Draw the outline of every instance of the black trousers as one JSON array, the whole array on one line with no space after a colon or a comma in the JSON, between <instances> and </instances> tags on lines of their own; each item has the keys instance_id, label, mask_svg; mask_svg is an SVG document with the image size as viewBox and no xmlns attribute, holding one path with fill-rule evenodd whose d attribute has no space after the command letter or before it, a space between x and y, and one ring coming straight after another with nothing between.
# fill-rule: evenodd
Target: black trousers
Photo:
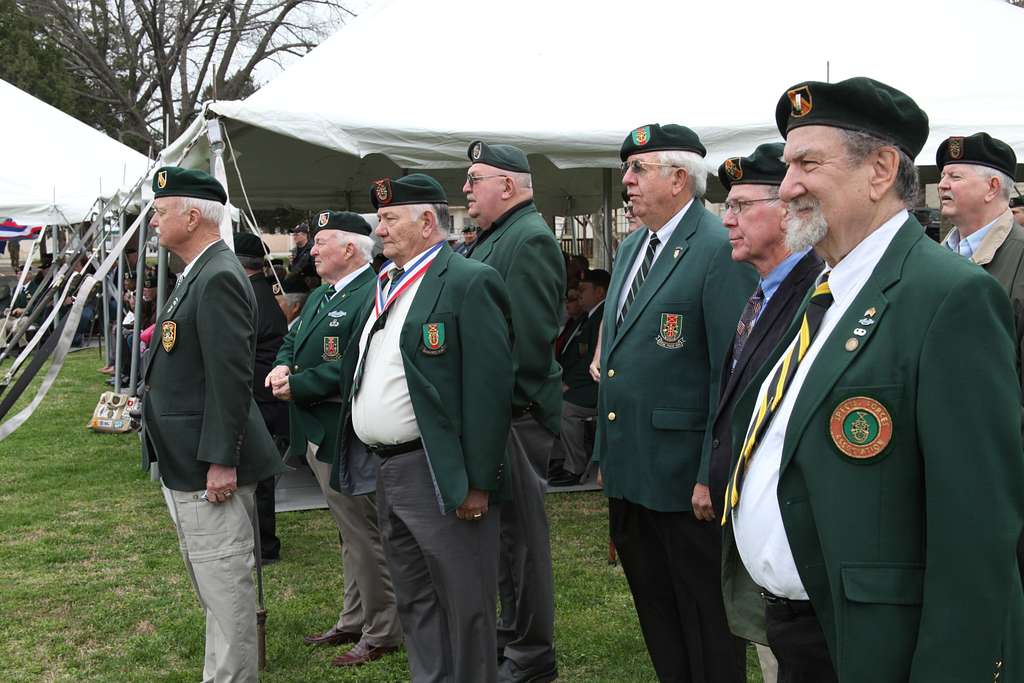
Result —
<instances>
[{"instance_id":1,"label":"black trousers","mask_svg":"<svg viewBox=\"0 0 1024 683\"><path fill-rule=\"evenodd\" d=\"M631 590L645 642L660 683L746 683L745 642L730 633L725 615L720 584L720 528L717 523L699 521L689 512L657 512L625 500L610 498L609 503L610 535L616 547Z\"/></svg>"},{"instance_id":2,"label":"black trousers","mask_svg":"<svg viewBox=\"0 0 1024 683\"><path fill-rule=\"evenodd\" d=\"M257 483L254 496L260 535L260 548L263 559L279 558L281 544L276 532L275 497L276 477L270 477ZM287 403L276 401L274 402L261 402L257 404L265 423L277 443L282 436L287 439L289 425Z\"/></svg>"},{"instance_id":3,"label":"black trousers","mask_svg":"<svg viewBox=\"0 0 1024 683\"><path fill-rule=\"evenodd\" d=\"M778 683L837 683L838 681L820 624L809 601L788 601L779 603L766 602L765 610L767 634L769 645L778 662Z\"/></svg>"}]
</instances>

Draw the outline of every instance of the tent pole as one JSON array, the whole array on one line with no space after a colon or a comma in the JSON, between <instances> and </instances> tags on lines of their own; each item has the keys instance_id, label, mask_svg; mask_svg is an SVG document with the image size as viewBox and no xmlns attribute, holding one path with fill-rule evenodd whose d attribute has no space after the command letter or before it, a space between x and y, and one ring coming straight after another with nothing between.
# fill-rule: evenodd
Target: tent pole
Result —
<instances>
[{"instance_id":1,"label":"tent pole","mask_svg":"<svg viewBox=\"0 0 1024 683\"><path fill-rule=\"evenodd\" d=\"M612 261L612 246L613 232L612 209L612 169L603 169L602 174L603 196L603 230L605 253L606 260L605 265L610 273Z\"/></svg>"},{"instance_id":2,"label":"tent pole","mask_svg":"<svg viewBox=\"0 0 1024 683\"><path fill-rule=\"evenodd\" d=\"M123 249L118 256L118 265L116 287L116 324L114 334L115 340L115 360L114 387L115 393L120 393L123 374L122 363L124 304L123 288L127 263ZM119 237L124 235L126 227L126 216L123 211L119 217Z\"/></svg>"},{"instance_id":3,"label":"tent pole","mask_svg":"<svg viewBox=\"0 0 1024 683\"><path fill-rule=\"evenodd\" d=\"M102 283L101 299L103 334L103 346L105 354L105 359L110 357L110 331L109 298L110 295L108 277L104 276ZM107 237L106 230L107 224L105 215L101 214L96 219L102 221L99 233L99 240L100 240L98 253L100 264L106 259L106 243Z\"/></svg>"},{"instance_id":4,"label":"tent pole","mask_svg":"<svg viewBox=\"0 0 1024 683\"><path fill-rule=\"evenodd\" d=\"M136 282L131 361L128 392L129 396L136 396L138 377L142 303L144 281L146 253L146 220L141 220L138 230L138 259L136 267Z\"/></svg>"},{"instance_id":5,"label":"tent pole","mask_svg":"<svg viewBox=\"0 0 1024 683\"><path fill-rule=\"evenodd\" d=\"M166 299L166 288L168 265L168 252L165 246L159 245L158 250L157 277L157 290L156 311L162 311Z\"/></svg>"}]
</instances>

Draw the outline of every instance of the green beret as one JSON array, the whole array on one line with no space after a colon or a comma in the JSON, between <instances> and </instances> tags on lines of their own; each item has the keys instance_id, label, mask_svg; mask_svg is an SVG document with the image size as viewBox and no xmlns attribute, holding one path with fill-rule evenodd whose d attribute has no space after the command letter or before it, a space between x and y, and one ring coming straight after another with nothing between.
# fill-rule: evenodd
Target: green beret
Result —
<instances>
[{"instance_id":1,"label":"green beret","mask_svg":"<svg viewBox=\"0 0 1024 683\"><path fill-rule=\"evenodd\" d=\"M501 144L490 145L478 139L469 145L467 153L469 160L473 163L481 163L504 170L520 173L531 173L529 162L526 153L517 147L511 145Z\"/></svg>"},{"instance_id":2,"label":"green beret","mask_svg":"<svg viewBox=\"0 0 1024 683\"><path fill-rule=\"evenodd\" d=\"M636 129L626 136L620 149L620 159L624 161L633 154L655 151L688 151L697 153L702 157L706 156L706 149L695 132L686 126L674 124L649 124Z\"/></svg>"},{"instance_id":3,"label":"green beret","mask_svg":"<svg viewBox=\"0 0 1024 683\"><path fill-rule=\"evenodd\" d=\"M776 109L777 126L784 139L793 128L808 125L820 125L867 133L893 144L913 159L919 154L927 139L929 130L927 115L909 96L890 86L866 77L855 77L836 83L810 81L798 84L787 90L778 101Z\"/></svg>"},{"instance_id":4,"label":"green beret","mask_svg":"<svg viewBox=\"0 0 1024 683\"><path fill-rule=\"evenodd\" d=\"M984 132L979 132L967 137L959 136L949 137L941 143L936 152L936 164L940 173L945 165L950 163L979 165L989 167L1004 173L1012 178L1016 177L1016 156L1010 146Z\"/></svg>"},{"instance_id":5,"label":"green beret","mask_svg":"<svg viewBox=\"0 0 1024 683\"><path fill-rule=\"evenodd\" d=\"M718 177L727 192L733 185L751 184L758 185L781 185L788 168L782 157L785 143L766 143L758 146L749 157L734 157L726 159L718 170Z\"/></svg>"},{"instance_id":6,"label":"green beret","mask_svg":"<svg viewBox=\"0 0 1024 683\"><path fill-rule=\"evenodd\" d=\"M1009 200L1009 208L1015 208L1024 207L1024 196L1019 195L1014 197Z\"/></svg>"},{"instance_id":7,"label":"green beret","mask_svg":"<svg viewBox=\"0 0 1024 683\"><path fill-rule=\"evenodd\" d=\"M234 233L233 238L235 255L261 258L265 256L269 251L264 242L256 235L252 233L247 232L243 233Z\"/></svg>"},{"instance_id":8,"label":"green beret","mask_svg":"<svg viewBox=\"0 0 1024 683\"><path fill-rule=\"evenodd\" d=\"M370 198L374 207L378 209L383 206L391 206L417 204L448 204L448 200L441 184L430 176L420 173L416 173L395 179L385 178L376 180L370 189Z\"/></svg>"},{"instance_id":9,"label":"green beret","mask_svg":"<svg viewBox=\"0 0 1024 683\"><path fill-rule=\"evenodd\" d=\"M186 197L216 201L221 204L227 204L227 195L221 183L210 175L202 171L185 169L173 166L166 166L158 169L153 178L152 187L155 197Z\"/></svg>"},{"instance_id":10,"label":"green beret","mask_svg":"<svg viewBox=\"0 0 1024 683\"><path fill-rule=\"evenodd\" d=\"M371 233L372 229L366 220L360 215L354 212L344 211L337 212L328 210L324 210L318 214L317 221L316 234L323 230L339 230L367 236Z\"/></svg>"}]
</instances>

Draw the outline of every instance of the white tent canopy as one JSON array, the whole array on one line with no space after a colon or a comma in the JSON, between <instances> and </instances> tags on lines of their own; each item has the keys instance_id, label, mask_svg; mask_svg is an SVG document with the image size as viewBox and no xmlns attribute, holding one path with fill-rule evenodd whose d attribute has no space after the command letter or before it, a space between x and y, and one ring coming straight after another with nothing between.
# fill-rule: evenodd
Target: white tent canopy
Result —
<instances>
[{"instance_id":1,"label":"white tent canopy","mask_svg":"<svg viewBox=\"0 0 1024 683\"><path fill-rule=\"evenodd\" d=\"M600 205L604 172L619 165L618 148L629 130L649 122L680 122L696 130L708 148L709 171L729 156L749 154L759 143L781 139L774 123L775 102L788 87L803 80L838 80L857 75L870 76L908 92L930 114L931 136L917 163L933 167L936 147L946 136L986 130L1024 154L1024 93L1003 66L1017 63L1019 37L1024 34L1024 12L1000 0L787 0L777 3L749 0L692 3L645 0L612 3L589 0L525 0L501 6L477 0L382 0L249 98L211 103L208 111L224 118L253 205L369 209L367 188L374 177L427 169L444 183L454 204L459 199L468 143L476 138L519 145L531 155L538 204L545 213L568 214ZM164 154L170 159L203 127L201 120ZM186 164L206 164L207 146L196 145ZM232 179L232 195L239 202L237 177ZM611 188L618 195L617 173Z\"/></svg>"},{"instance_id":2,"label":"white tent canopy","mask_svg":"<svg viewBox=\"0 0 1024 683\"><path fill-rule=\"evenodd\" d=\"M0 79L0 130L3 136L4 164L0 174L0 216L7 216L22 224L67 224L84 221L97 198L109 198L129 189L147 170L150 161L143 155Z\"/></svg>"}]
</instances>

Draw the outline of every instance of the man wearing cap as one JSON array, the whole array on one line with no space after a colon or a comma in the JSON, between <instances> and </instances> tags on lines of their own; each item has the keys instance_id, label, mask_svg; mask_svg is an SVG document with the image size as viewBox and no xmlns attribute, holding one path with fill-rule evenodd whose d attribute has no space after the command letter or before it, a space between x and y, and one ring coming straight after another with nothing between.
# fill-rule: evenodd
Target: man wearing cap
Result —
<instances>
[{"instance_id":1,"label":"man wearing cap","mask_svg":"<svg viewBox=\"0 0 1024 683\"><path fill-rule=\"evenodd\" d=\"M1011 147L1002 141L981 132L966 137L958 136L947 138L937 149L936 162L940 175L938 190L942 215L955 224L942 244L981 266L1000 283L1010 300L1014 313L1020 377L1024 386L1024 229L1008 204L1012 205L1011 194L1015 191L1016 157ZM1021 576L1024 583L1024 535L1017 547Z\"/></svg>"},{"instance_id":2,"label":"man wearing cap","mask_svg":"<svg viewBox=\"0 0 1024 683\"><path fill-rule=\"evenodd\" d=\"M509 429L513 382L513 363L508 323L509 305L503 282L492 268L455 255L447 245L448 203L440 183L422 173L376 181L369 194L380 218L377 230L387 260L377 279L372 301L364 309L343 360L343 394L352 400L341 408L342 443L354 435L380 463L377 492L381 532L394 584L413 683L468 681L493 683L497 677L495 628L500 500L507 499L504 447ZM341 448L332 477L341 483L352 475L352 448Z\"/></svg>"},{"instance_id":3,"label":"man wearing cap","mask_svg":"<svg viewBox=\"0 0 1024 683\"><path fill-rule=\"evenodd\" d=\"M1009 202L1009 206L1015 222L1019 225L1024 225L1024 195L1017 195L1019 196L1012 197Z\"/></svg>"},{"instance_id":4,"label":"man wearing cap","mask_svg":"<svg viewBox=\"0 0 1024 683\"><path fill-rule=\"evenodd\" d=\"M512 426L507 448L511 471L512 501L501 508L501 612L498 623L499 677L503 682L530 681L540 683L557 678L554 647L554 596L548 523L544 506L548 460L561 425L561 371L554 357L554 342L559 332L561 302L566 285L565 265L557 242L533 202L532 178L526 153L514 146L474 141L467 150L471 164L464 187L469 214L483 230L470 256L496 269L505 281L511 300L516 375Z\"/></svg>"},{"instance_id":5,"label":"man wearing cap","mask_svg":"<svg viewBox=\"0 0 1024 683\"><path fill-rule=\"evenodd\" d=\"M285 278L285 282L294 285L300 284L308 286L308 279L316 278L317 274L311 251L312 246L309 240L309 227L304 223L300 223L293 228L291 234L295 245L295 249L291 264Z\"/></svg>"},{"instance_id":6,"label":"man wearing cap","mask_svg":"<svg viewBox=\"0 0 1024 683\"><path fill-rule=\"evenodd\" d=\"M586 436L588 429L593 432L592 426L596 411L598 385L590 375L589 368L598 339L598 335L604 313L604 304L611 277L607 270L600 269L586 270L577 288L581 310L581 320L562 345L558 360L563 369L563 397L559 447L564 455L561 476L551 481L551 486L569 486L581 483L591 460L592 448Z\"/></svg>"},{"instance_id":7,"label":"man wearing cap","mask_svg":"<svg viewBox=\"0 0 1024 683\"><path fill-rule=\"evenodd\" d=\"M164 495L176 527L185 564L206 615L206 641L203 680L216 682L257 680L256 596L253 583L253 496L257 482L279 473L284 467L252 396L252 366L255 349L256 300L245 273L230 249L220 240L219 226L227 196L219 182L206 173L164 166L153 177L154 205L150 225L158 230L160 244L185 261L182 277L157 317L155 342L147 354L142 375L145 386L141 430L144 457L158 463Z\"/></svg>"},{"instance_id":8,"label":"man wearing cap","mask_svg":"<svg viewBox=\"0 0 1024 683\"><path fill-rule=\"evenodd\" d=\"M339 489L331 486L330 471L339 449L338 436L342 397L340 383L343 352L359 330L358 314L373 292L374 275L369 266L373 244L368 223L357 213L327 211L319 213L311 254L318 273L325 283L310 294L295 327L288 333L266 382L278 398L289 401L291 424L290 451L292 458L304 458L316 477L341 537L345 586L343 607L336 623L326 631L305 637L305 643L316 646L356 643L350 651L332 660L333 666L359 666L398 649L402 631L397 616L394 591L386 563L377 521L375 467L356 470L358 477Z\"/></svg>"},{"instance_id":9,"label":"man wearing cap","mask_svg":"<svg viewBox=\"0 0 1024 683\"><path fill-rule=\"evenodd\" d=\"M722 222L701 205L706 186L705 148L694 131L684 126L649 124L628 133L620 149L624 182L636 216L646 228L629 234L620 247L607 298L603 320L595 453L609 500L610 532L628 580L650 658L661 681L741 682L745 680L744 643L730 634L720 598L719 529L714 523L708 484L712 420L722 364L746 297L756 286L755 273L748 265L733 263Z\"/></svg>"},{"instance_id":10,"label":"man wearing cap","mask_svg":"<svg viewBox=\"0 0 1024 683\"><path fill-rule=\"evenodd\" d=\"M925 681L1024 680L1019 657L1024 600L1013 551L1024 524L1024 466L1012 311L997 281L929 239L906 207L915 205L919 184L914 162L928 136L928 117L908 95L873 79L858 77L836 83L803 82L783 93L775 111L789 169L779 191L787 205L786 244L792 252L812 245L828 266L780 342L746 390L734 410L734 456L724 505L723 590L733 632L755 641L769 643L779 662L779 681Z\"/></svg>"},{"instance_id":11,"label":"man wearing cap","mask_svg":"<svg viewBox=\"0 0 1024 683\"><path fill-rule=\"evenodd\" d=\"M461 232L462 236L462 242L455 247L454 251L460 255L467 256L472 250L477 239L478 227L468 224L463 227Z\"/></svg>"},{"instance_id":12,"label":"man wearing cap","mask_svg":"<svg viewBox=\"0 0 1024 683\"><path fill-rule=\"evenodd\" d=\"M235 254L249 279L257 304L256 337L253 376L253 396L271 436L279 443L288 439L288 405L276 398L263 381L271 369L287 331L287 324L283 313L275 298L276 283L272 283L264 273L263 267L269 250L263 240L251 233L234 233L233 238ZM255 493L256 510L259 522L261 561L266 564L279 560L281 543L276 534L275 496L276 476L258 482Z\"/></svg>"}]
</instances>

